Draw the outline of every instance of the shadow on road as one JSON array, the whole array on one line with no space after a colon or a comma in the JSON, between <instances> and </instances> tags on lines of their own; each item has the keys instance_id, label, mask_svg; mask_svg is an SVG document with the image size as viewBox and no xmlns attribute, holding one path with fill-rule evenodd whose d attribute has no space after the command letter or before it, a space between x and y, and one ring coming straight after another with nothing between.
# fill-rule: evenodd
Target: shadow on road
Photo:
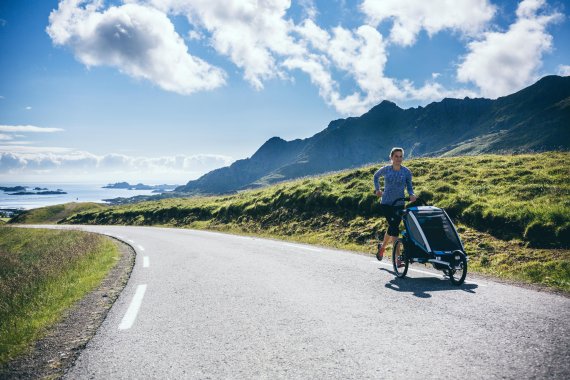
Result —
<instances>
[{"instance_id":1,"label":"shadow on road","mask_svg":"<svg viewBox=\"0 0 570 380\"><path fill-rule=\"evenodd\" d=\"M434 275L434 277L429 277L409 278L411 277L399 278L396 277L386 284L386 288L401 292L413 293L413 295L419 298L431 298L431 292L444 291L464 291L470 293L474 293L478 286L477 284L465 283L460 286L456 286L450 283L448 277L444 278ZM384 268L379 268L382 270L395 275L394 272Z\"/></svg>"}]
</instances>

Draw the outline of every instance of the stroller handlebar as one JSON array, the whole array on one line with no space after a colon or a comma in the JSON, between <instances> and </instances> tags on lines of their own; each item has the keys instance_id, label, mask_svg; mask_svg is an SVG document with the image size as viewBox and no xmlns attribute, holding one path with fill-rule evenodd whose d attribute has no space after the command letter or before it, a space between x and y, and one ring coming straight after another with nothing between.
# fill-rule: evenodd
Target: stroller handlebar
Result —
<instances>
[{"instance_id":1,"label":"stroller handlebar","mask_svg":"<svg viewBox=\"0 0 570 380\"><path fill-rule=\"evenodd\" d=\"M394 200L391 205L394 206L399 202L402 201L409 201L410 199L410 197L402 197ZM425 201L421 198L417 197L415 201L412 203L417 203L421 205L426 205Z\"/></svg>"}]
</instances>

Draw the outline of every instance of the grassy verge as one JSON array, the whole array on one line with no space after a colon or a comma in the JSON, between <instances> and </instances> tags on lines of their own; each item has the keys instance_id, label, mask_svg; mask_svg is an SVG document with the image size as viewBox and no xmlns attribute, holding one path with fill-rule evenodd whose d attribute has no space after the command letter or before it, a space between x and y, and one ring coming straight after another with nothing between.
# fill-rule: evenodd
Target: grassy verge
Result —
<instances>
[{"instance_id":1,"label":"grassy verge","mask_svg":"<svg viewBox=\"0 0 570 380\"><path fill-rule=\"evenodd\" d=\"M64 231L25 229L0 227L0 304L0 363L4 363L28 348L35 340L39 339L46 328L56 322L71 305L97 286L116 263L119 257L118 249L111 241L98 235L77 231Z\"/></svg>"},{"instance_id":2,"label":"grassy verge","mask_svg":"<svg viewBox=\"0 0 570 380\"><path fill-rule=\"evenodd\" d=\"M106 206L102 204L87 202L78 203L74 202L70 203L33 209L12 218L8 223L29 224L34 224L38 223L43 224L55 224L60 220L77 213L90 210L93 211L98 211L104 209Z\"/></svg>"},{"instance_id":3,"label":"grassy verge","mask_svg":"<svg viewBox=\"0 0 570 380\"><path fill-rule=\"evenodd\" d=\"M532 246L544 248L570 247L570 153L548 153L509 156L489 155L470 157L411 159L405 163L413 172L416 191L422 198L447 210L451 217L477 230L488 233L503 240L520 239ZM301 221L329 214L349 220L379 216L379 204L372 190L372 176L379 165L329 175L288 182L258 190L246 191L230 196L161 200L79 213L66 219L68 223L132 224L139 225L166 224L184 226L196 221L214 221L222 223L245 223L253 221L263 224L273 224L284 221Z\"/></svg>"}]
</instances>

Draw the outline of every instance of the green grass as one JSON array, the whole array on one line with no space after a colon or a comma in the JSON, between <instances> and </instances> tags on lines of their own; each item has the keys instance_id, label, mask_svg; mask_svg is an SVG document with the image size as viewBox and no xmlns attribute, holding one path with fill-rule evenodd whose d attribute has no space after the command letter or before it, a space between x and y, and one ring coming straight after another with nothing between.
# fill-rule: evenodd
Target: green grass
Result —
<instances>
[{"instance_id":1,"label":"green grass","mask_svg":"<svg viewBox=\"0 0 570 380\"><path fill-rule=\"evenodd\" d=\"M570 230L570 152L547 152L536 154L512 155L492 155L414 159L404 162L413 172L416 192L431 204L445 208L454 221L465 227L461 235L468 248L473 270L527 282L539 283L568 291ZM233 195L213 197L178 198L113 207L98 211L86 211L65 219L64 223L158 225L208 229L265 236L342 248L371 252L371 240L375 232L382 232L388 227L379 213L378 201L373 193L372 176L381 164L322 176L302 179ZM552 279L549 269L556 267L561 278ZM488 245L492 250L481 249L480 245Z\"/></svg>"},{"instance_id":2,"label":"green grass","mask_svg":"<svg viewBox=\"0 0 570 380\"><path fill-rule=\"evenodd\" d=\"M11 219L8 223L29 224L34 224L38 223L45 224L55 224L60 220L77 213L89 210L96 211L104 209L106 206L102 204L87 202L80 203L72 202L70 203L44 207L29 210Z\"/></svg>"},{"instance_id":3,"label":"green grass","mask_svg":"<svg viewBox=\"0 0 570 380\"><path fill-rule=\"evenodd\" d=\"M116 263L119 257L118 249L110 240L94 234L77 231L64 231L27 229L0 227L0 305L0 364L9 360L25 350L44 333L45 329L60 319L62 315L71 305L97 286Z\"/></svg>"},{"instance_id":4,"label":"green grass","mask_svg":"<svg viewBox=\"0 0 570 380\"><path fill-rule=\"evenodd\" d=\"M538 154L511 156L489 155L470 157L411 159L405 163L413 172L416 191L422 198L447 210L451 217L479 231L487 232L503 240L521 239L536 247L568 247L570 243L570 153L542 153ZM378 202L372 191L372 176L378 165L325 176L298 180L230 196L181 199L177 198L80 213L67 219L70 223L136 224L141 225L159 224L186 226L196 221L208 221L215 223L246 225L251 222L269 225L303 221L329 214L347 221L362 218L369 219L378 216Z\"/></svg>"}]
</instances>

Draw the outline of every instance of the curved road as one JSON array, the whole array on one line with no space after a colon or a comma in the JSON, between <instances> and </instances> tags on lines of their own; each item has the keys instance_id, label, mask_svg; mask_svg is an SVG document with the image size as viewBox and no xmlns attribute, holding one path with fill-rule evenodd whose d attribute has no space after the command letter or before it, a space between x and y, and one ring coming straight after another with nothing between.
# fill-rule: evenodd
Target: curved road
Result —
<instances>
[{"instance_id":1,"label":"curved road","mask_svg":"<svg viewBox=\"0 0 570 380\"><path fill-rule=\"evenodd\" d=\"M137 252L136 264L128 284L99 330L67 375L68 379L223 378L334 378L343 379L390 378L482 378L533 378L570 379L570 298L493 282L469 275L464 286L455 287L425 266L413 265L407 279L396 279L387 261L380 263L370 256L323 248L226 234L179 229L111 226L83 226L82 229L114 236L130 244Z\"/></svg>"}]
</instances>

